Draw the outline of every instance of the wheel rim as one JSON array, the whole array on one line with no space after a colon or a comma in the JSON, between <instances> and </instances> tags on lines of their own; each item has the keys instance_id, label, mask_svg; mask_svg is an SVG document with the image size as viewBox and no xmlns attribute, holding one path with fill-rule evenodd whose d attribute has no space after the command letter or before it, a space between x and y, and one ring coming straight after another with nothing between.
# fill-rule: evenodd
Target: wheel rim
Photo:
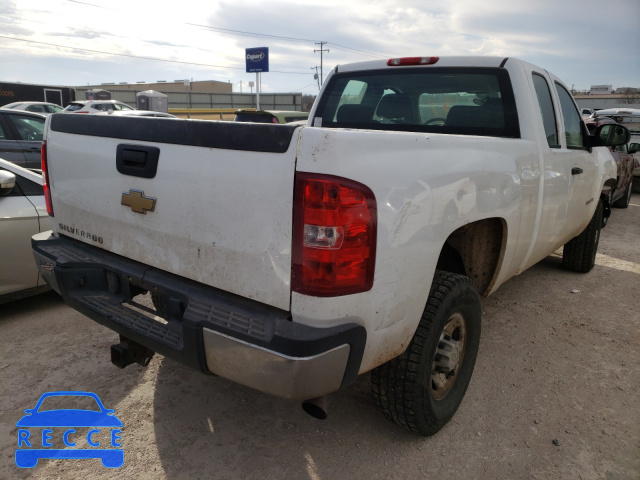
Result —
<instances>
[{"instance_id":1,"label":"wheel rim","mask_svg":"<svg viewBox=\"0 0 640 480\"><path fill-rule=\"evenodd\" d=\"M441 400L449 393L458 375L463 362L467 338L466 322L464 317L461 313L457 312L450 317L441 334L432 366L431 379L431 396L436 400Z\"/></svg>"}]
</instances>

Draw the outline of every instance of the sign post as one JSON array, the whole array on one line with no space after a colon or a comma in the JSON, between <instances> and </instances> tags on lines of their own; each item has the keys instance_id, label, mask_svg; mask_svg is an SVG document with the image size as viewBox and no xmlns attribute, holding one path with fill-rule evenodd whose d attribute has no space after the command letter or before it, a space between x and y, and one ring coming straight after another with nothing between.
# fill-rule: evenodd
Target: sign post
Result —
<instances>
[{"instance_id":1,"label":"sign post","mask_svg":"<svg viewBox=\"0 0 640 480\"><path fill-rule=\"evenodd\" d=\"M260 95L260 73L269 71L269 47L258 47L256 48L247 48L245 56L246 60L246 73L256 73L256 109L260 111L259 93Z\"/></svg>"}]
</instances>

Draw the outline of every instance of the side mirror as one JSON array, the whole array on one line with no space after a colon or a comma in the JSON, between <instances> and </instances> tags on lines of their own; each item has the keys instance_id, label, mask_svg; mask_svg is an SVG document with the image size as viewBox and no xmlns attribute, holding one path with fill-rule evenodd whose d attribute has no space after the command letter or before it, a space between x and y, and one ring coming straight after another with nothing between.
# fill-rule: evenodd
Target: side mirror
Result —
<instances>
[{"instance_id":1,"label":"side mirror","mask_svg":"<svg viewBox=\"0 0 640 480\"><path fill-rule=\"evenodd\" d=\"M596 128L594 134L596 145L607 146L616 146L625 144L628 142L630 135L629 130L624 126L616 124L604 124Z\"/></svg>"},{"instance_id":2,"label":"side mirror","mask_svg":"<svg viewBox=\"0 0 640 480\"><path fill-rule=\"evenodd\" d=\"M640 143L631 143L629 147L629 153L632 154L639 152L640 152Z\"/></svg>"},{"instance_id":3,"label":"side mirror","mask_svg":"<svg viewBox=\"0 0 640 480\"><path fill-rule=\"evenodd\" d=\"M11 172L3 170L0 170L0 196L4 196L10 194L13 190L16 183L16 179L15 175Z\"/></svg>"}]
</instances>

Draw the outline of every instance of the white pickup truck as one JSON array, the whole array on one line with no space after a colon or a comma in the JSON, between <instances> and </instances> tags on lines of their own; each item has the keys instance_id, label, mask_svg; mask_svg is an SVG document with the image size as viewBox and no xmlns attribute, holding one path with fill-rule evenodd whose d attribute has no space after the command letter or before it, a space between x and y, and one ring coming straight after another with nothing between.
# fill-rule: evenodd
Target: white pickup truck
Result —
<instances>
[{"instance_id":1,"label":"white pickup truck","mask_svg":"<svg viewBox=\"0 0 640 480\"><path fill-rule=\"evenodd\" d=\"M358 375L371 371L374 404L391 420L419 434L434 434L455 414L469 383L478 350L481 325L481 298L564 245L563 264L572 271L586 272L593 268L604 207L601 191L615 184L615 163L605 146L626 143L629 132L622 126L602 125L590 137L572 97L561 81L543 69L514 58L412 57L337 66L327 79L305 126L267 125L192 120L87 116L57 114L49 117L42 151L48 205L54 231L32 237L34 254L42 276L74 308L120 334L120 343L111 347L112 362L122 367L134 362L146 365L155 351L200 370L279 396L305 401L306 410L322 418L324 396L352 383ZM150 291L155 309L142 305L137 296Z\"/></svg>"}]
</instances>

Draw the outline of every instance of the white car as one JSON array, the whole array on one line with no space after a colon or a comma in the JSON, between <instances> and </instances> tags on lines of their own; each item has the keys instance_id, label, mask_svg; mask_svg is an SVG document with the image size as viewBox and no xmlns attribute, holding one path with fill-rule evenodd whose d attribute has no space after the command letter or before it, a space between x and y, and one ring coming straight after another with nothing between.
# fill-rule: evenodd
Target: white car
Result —
<instances>
[{"instance_id":1,"label":"white car","mask_svg":"<svg viewBox=\"0 0 640 480\"><path fill-rule=\"evenodd\" d=\"M96 114L111 111L134 111L135 109L129 105L117 100L89 100L85 101L72 101L61 113L65 113Z\"/></svg>"},{"instance_id":2,"label":"white car","mask_svg":"<svg viewBox=\"0 0 640 480\"><path fill-rule=\"evenodd\" d=\"M103 115L122 116L147 117L172 118L180 118L168 113L148 110L110 110L106 112L99 112Z\"/></svg>"},{"instance_id":3,"label":"white car","mask_svg":"<svg viewBox=\"0 0 640 480\"><path fill-rule=\"evenodd\" d=\"M7 109L20 110L38 113L45 115L49 115L53 113L58 113L63 111L63 107L59 105L47 102L14 102L3 106L0 108Z\"/></svg>"},{"instance_id":4,"label":"white car","mask_svg":"<svg viewBox=\"0 0 640 480\"><path fill-rule=\"evenodd\" d=\"M51 229L51 218L47 213L43 189L43 177L35 170L26 169L0 158L0 304L44 292L50 289L39 274L31 249L31 236L38 233Z\"/></svg>"}]
</instances>

